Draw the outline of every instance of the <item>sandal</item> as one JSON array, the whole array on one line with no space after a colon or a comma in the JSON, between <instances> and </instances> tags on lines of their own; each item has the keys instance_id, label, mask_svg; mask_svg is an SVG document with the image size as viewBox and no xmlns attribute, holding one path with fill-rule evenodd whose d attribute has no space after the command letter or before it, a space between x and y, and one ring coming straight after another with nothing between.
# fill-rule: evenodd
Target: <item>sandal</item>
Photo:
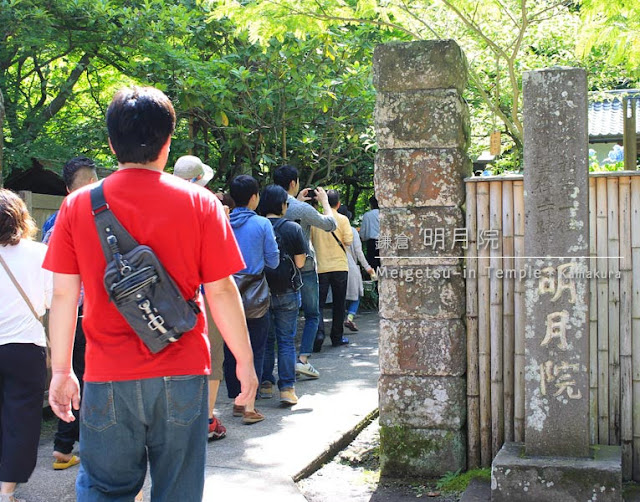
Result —
<instances>
[{"instance_id":1,"label":"sandal","mask_svg":"<svg viewBox=\"0 0 640 502\"><path fill-rule=\"evenodd\" d=\"M14 493L10 493L6 494L0 494L0 502L26 502L25 499L19 499L14 496Z\"/></svg>"},{"instance_id":2,"label":"sandal","mask_svg":"<svg viewBox=\"0 0 640 502\"><path fill-rule=\"evenodd\" d=\"M71 455L73 456L67 461L54 460L53 465L53 469L56 470L63 470L76 465L80 463L80 458L75 455Z\"/></svg>"}]
</instances>

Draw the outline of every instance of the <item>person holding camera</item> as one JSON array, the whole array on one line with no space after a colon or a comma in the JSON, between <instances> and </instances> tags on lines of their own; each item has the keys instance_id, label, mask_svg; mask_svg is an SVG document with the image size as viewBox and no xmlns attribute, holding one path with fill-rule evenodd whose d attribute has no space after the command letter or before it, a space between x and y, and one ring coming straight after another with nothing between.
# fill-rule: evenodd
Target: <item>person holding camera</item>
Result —
<instances>
[{"instance_id":1,"label":"person holding camera","mask_svg":"<svg viewBox=\"0 0 640 502\"><path fill-rule=\"evenodd\" d=\"M320 320L319 297L319 287L315 255L310 236L312 226L327 232L335 231L337 224L333 216L325 190L319 186L313 193L308 187L300 191L299 175L298 170L290 165L285 165L276 169L273 176L274 183L284 188L288 193L288 207L284 218L298 222L303 230L309 251L305 264L302 268L302 275L303 285L301 291L302 308L304 312L305 321L296 368L296 373L312 378L318 378L321 374L309 363L308 358L315 349L314 345ZM323 208L324 214L319 213L316 209L306 202L312 199L313 194Z\"/></svg>"}]
</instances>

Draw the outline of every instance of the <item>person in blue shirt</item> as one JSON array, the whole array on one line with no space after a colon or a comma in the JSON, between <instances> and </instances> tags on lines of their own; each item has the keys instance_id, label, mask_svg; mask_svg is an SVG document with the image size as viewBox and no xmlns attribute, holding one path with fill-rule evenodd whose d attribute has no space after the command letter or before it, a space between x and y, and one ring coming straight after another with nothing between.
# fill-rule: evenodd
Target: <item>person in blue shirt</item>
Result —
<instances>
[{"instance_id":1,"label":"person in blue shirt","mask_svg":"<svg viewBox=\"0 0 640 502\"><path fill-rule=\"evenodd\" d=\"M68 423L62 420L58 420L58 427L54 438L53 465L54 470L63 470L78 464L80 461L79 457L72 453L74 444L79 441L79 410L72 410L76 420ZM84 156L78 156L67 161L63 167L63 178L68 194L85 186L98 181L94 160ZM84 293L82 289L78 305L78 317L74 341L72 366L81 386L81 392L83 387L84 364L86 342L82 326ZM42 229L43 243L48 244L55 226L58 210L47 219Z\"/></svg>"},{"instance_id":2,"label":"person in blue shirt","mask_svg":"<svg viewBox=\"0 0 640 502\"><path fill-rule=\"evenodd\" d=\"M280 260L280 255L272 226L268 219L256 214L255 210L258 205L260 199L258 182L252 177L247 175L240 175L233 179L230 186L230 194L236 205L230 216L230 223L247 267L239 274L263 275L265 266L271 268L276 268ZM253 350L255 370L260 382L262 377L265 350L269 331L269 317L267 309L264 315L258 318L247 318L247 325ZM240 384L236 376L236 360L225 344L224 373L229 398L235 398L240 392ZM234 405L233 416L242 416L244 423L249 424L263 420L264 416L257 410L249 405L243 407Z\"/></svg>"}]
</instances>

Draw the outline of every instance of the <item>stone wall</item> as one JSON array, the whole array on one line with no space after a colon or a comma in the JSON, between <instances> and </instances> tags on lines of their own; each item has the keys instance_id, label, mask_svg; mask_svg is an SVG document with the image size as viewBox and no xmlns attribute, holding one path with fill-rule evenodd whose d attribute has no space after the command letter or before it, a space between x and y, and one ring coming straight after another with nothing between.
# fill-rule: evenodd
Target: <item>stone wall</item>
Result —
<instances>
[{"instance_id":1,"label":"stone wall","mask_svg":"<svg viewBox=\"0 0 640 502\"><path fill-rule=\"evenodd\" d=\"M381 230L379 243L381 260L380 281L380 407L382 472L386 475L435 476L466 467L466 332L463 318L465 311L465 285L460 257L464 251L456 229L464 229L464 178L472 172L466 152L469 141L469 112L462 95L467 79L467 62L459 46L451 40L388 44L377 47L374 56L374 84L378 92L375 115L375 124L379 149L375 167L375 189L380 207Z\"/></svg>"}]
</instances>

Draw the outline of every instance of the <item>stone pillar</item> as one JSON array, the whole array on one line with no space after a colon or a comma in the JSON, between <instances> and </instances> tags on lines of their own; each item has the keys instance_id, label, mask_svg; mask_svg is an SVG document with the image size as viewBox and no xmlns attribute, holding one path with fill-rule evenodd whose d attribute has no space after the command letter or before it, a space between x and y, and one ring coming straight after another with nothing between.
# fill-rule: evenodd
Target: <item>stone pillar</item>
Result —
<instances>
[{"instance_id":1,"label":"stone pillar","mask_svg":"<svg viewBox=\"0 0 640 502\"><path fill-rule=\"evenodd\" d=\"M379 381L382 473L386 475L436 476L466 467L466 382L465 287L460 257L463 253L459 232L465 225L461 207L465 199L463 177L470 175L471 165L466 155L469 139L468 107L461 96L467 80L466 60L459 46L453 41L421 41L377 46L374 55L374 84L378 92L375 115L376 134L379 148L375 168L375 189L379 204L381 225L379 242L381 261L379 273L380 313L380 355L381 377Z\"/></svg>"},{"instance_id":2,"label":"stone pillar","mask_svg":"<svg viewBox=\"0 0 640 502\"><path fill-rule=\"evenodd\" d=\"M524 152L525 230L526 269L538 272L541 277L529 276L525 284L525 436L526 453L530 455L554 455L572 457L587 457L589 453L589 282L587 278L589 249L588 142L586 72L578 69L536 71L525 73L523 85L525 140Z\"/></svg>"},{"instance_id":3,"label":"stone pillar","mask_svg":"<svg viewBox=\"0 0 640 502\"><path fill-rule=\"evenodd\" d=\"M586 72L581 69L566 68L526 72L523 78L524 120L525 265L528 274L525 285L525 445L506 444L494 461L492 472L492 501L621 500L621 460L619 447L599 447L597 459L590 447L589 428L589 282L588 278L589 234L587 91Z\"/></svg>"}]
</instances>

